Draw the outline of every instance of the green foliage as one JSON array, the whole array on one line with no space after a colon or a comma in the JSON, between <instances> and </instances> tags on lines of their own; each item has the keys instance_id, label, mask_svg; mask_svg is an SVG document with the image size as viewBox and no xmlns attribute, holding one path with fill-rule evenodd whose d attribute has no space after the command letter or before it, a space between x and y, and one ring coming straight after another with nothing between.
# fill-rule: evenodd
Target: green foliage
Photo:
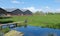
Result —
<instances>
[{"instance_id":1,"label":"green foliage","mask_svg":"<svg viewBox=\"0 0 60 36\"><path fill-rule=\"evenodd\" d=\"M43 15L46 14L42 12L44 11L37 11L33 14L36 15Z\"/></svg>"},{"instance_id":2,"label":"green foliage","mask_svg":"<svg viewBox=\"0 0 60 36\"><path fill-rule=\"evenodd\" d=\"M48 11L47 15L55 15L55 13L49 12Z\"/></svg>"},{"instance_id":3,"label":"green foliage","mask_svg":"<svg viewBox=\"0 0 60 36\"><path fill-rule=\"evenodd\" d=\"M40 12L38 11L33 14L37 15L40 15Z\"/></svg>"},{"instance_id":4,"label":"green foliage","mask_svg":"<svg viewBox=\"0 0 60 36\"><path fill-rule=\"evenodd\" d=\"M3 29L2 28L2 32L6 33L9 32L10 29L8 27Z\"/></svg>"}]
</instances>

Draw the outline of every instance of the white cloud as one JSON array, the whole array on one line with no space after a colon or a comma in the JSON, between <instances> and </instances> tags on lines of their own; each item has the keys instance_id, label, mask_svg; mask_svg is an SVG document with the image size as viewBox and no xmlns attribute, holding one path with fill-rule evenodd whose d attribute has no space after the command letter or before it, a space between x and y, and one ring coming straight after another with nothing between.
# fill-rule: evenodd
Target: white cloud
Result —
<instances>
[{"instance_id":1,"label":"white cloud","mask_svg":"<svg viewBox=\"0 0 60 36\"><path fill-rule=\"evenodd\" d=\"M12 0L11 2L17 4L24 4L24 2L20 2L16 0Z\"/></svg>"},{"instance_id":2,"label":"white cloud","mask_svg":"<svg viewBox=\"0 0 60 36\"><path fill-rule=\"evenodd\" d=\"M54 9L48 6L46 6L44 11L47 12L54 12L52 13L56 12L60 12L60 8L58 9Z\"/></svg>"},{"instance_id":3,"label":"white cloud","mask_svg":"<svg viewBox=\"0 0 60 36\"><path fill-rule=\"evenodd\" d=\"M3 8L5 7L0 7Z\"/></svg>"},{"instance_id":4,"label":"white cloud","mask_svg":"<svg viewBox=\"0 0 60 36\"><path fill-rule=\"evenodd\" d=\"M45 11L50 11L50 7L48 6L46 6L45 9Z\"/></svg>"},{"instance_id":5,"label":"white cloud","mask_svg":"<svg viewBox=\"0 0 60 36\"><path fill-rule=\"evenodd\" d=\"M16 3L19 4L21 2L17 1L12 1L12 3Z\"/></svg>"},{"instance_id":6,"label":"white cloud","mask_svg":"<svg viewBox=\"0 0 60 36\"><path fill-rule=\"evenodd\" d=\"M49 12L50 11L51 13L52 9L48 6L47 6L45 7L44 7L43 11L45 12Z\"/></svg>"},{"instance_id":7,"label":"white cloud","mask_svg":"<svg viewBox=\"0 0 60 36\"><path fill-rule=\"evenodd\" d=\"M48 6L44 7L47 9L50 9L50 7Z\"/></svg>"},{"instance_id":8,"label":"white cloud","mask_svg":"<svg viewBox=\"0 0 60 36\"><path fill-rule=\"evenodd\" d=\"M27 9L33 12L33 13L37 11L41 11L43 9L37 9L34 7L27 7L22 9Z\"/></svg>"},{"instance_id":9,"label":"white cloud","mask_svg":"<svg viewBox=\"0 0 60 36\"><path fill-rule=\"evenodd\" d=\"M33 12L34 13L37 11L49 12L53 12L53 13L57 11L60 11L60 9L52 9L51 7L47 6L46 7L38 9L37 9L34 7L27 7L22 9L27 9Z\"/></svg>"},{"instance_id":10,"label":"white cloud","mask_svg":"<svg viewBox=\"0 0 60 36\"><path fill-rule=\"evenodd\" d=\"M60 12L60 8L55 10L58 12Z\"/></svg>"}]
</instances>

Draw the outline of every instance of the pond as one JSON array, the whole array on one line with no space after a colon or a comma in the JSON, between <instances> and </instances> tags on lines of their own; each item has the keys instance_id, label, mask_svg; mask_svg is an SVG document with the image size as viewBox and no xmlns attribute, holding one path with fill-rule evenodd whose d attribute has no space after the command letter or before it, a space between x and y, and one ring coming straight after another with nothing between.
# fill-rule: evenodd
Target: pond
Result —
<instances>
[{"instance_id":1,"label":"pond","mask_svg":"<svg viewBox=\"0 0 60 36\"><path fill-rule=\"evenodd\" d=\"M60 36L60 30L56 29L47 28L43 28L35 26L29 26L25 27L23 26L21 27L17 27L10 30L16 30L20 32L23 32L24 34L24 36L48 36L48 34L54 34L54 36Z\"/></svg>"}]
</instances>

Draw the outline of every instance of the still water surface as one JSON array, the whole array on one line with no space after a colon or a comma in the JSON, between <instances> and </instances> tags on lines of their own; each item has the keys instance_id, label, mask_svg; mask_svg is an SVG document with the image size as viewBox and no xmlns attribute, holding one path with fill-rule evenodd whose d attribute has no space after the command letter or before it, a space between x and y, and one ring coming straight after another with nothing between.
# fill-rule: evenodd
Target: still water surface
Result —
<instances>
[{"instance_id":1,"label":"still water surface","mask_svg":"<svg viewBox=\"0 0 60 36\"><path fill-rule=\"evenodd\" d=\"M60 30L56 29L47 28L43 28L34 26L29 26L25 27L23 26L21 27L17 27L12 29L12 30L16 30L20 32L23 32L24 34L24 36L48 36L48 34L54 34L54 36L60 36Z\"/></svg>"}]
</instances>

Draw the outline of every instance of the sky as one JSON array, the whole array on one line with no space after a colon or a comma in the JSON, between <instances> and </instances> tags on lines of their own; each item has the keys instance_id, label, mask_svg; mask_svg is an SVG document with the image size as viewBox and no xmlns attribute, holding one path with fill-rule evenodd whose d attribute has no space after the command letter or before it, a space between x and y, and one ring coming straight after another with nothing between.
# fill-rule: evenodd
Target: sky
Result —
<instances>
[{"instance_id":1,"label":"sky","mask_svg":"<svg viewBox=\"0 0 60 36\"><path fill-rule=\"evenodd\" d=\"M15 8L24 9L28 9L33 12L40 11L48 12L46 11L53 12L60 12L60 0L0 0L0 7L3 8Z\"/></svg>"}]
</instances>

